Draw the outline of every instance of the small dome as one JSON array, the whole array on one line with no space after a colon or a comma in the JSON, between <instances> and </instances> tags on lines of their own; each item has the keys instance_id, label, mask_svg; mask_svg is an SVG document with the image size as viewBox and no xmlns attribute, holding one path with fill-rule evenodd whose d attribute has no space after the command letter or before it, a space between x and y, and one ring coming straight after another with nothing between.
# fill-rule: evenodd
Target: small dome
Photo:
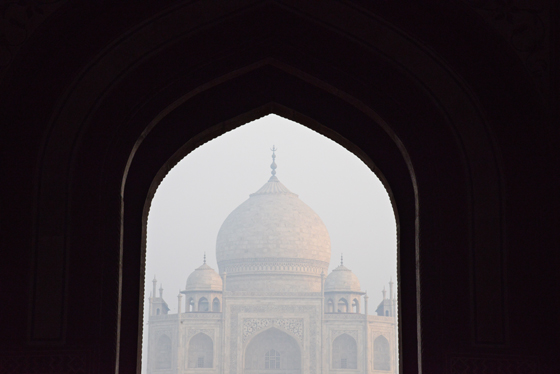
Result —
<instances>
[{"instance_id":1,"label":"small dome","mask_svg":"<svg viewBox=\"0 0 560 374\"><path fill-rule=\"evenodd\" d=\"M188 277L185 290L188 291L222 291L222 280L216 271L209 266L205 263L198 268L192 273Z\"/></svg>"},{"instance_id":2,"label":"small dome","mask_svg":"<svg viewBox=\"0 0 560 374\"><path fill-rule=\"evenodd\" d=\"M361 292L360 284L357 276L349 269L342 265L340 265L330 273L327 277L325 281L325 292Z\"/></svg>"}]
</instances>

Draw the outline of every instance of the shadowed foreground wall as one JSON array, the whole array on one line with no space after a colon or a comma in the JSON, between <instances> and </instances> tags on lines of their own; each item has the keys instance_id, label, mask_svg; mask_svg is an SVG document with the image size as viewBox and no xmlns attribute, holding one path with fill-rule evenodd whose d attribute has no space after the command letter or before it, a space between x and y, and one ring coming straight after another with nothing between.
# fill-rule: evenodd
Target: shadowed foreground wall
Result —
<instances>
[{"instance_id":1,"label":"shadowed foreground wall","mask_svg":"<svg viewBox=\"0 0 560 374\"><path fill-rule=\"evenodd\" d=\"M491 1L462 1L410 3L359 1L248 1L68 2L62 1L7 3L0 13L0 112L2 135L1 276L4 303L0 313L0 373L80 373L137 372L139 363L146 214L156 186L175 163L198 145L250 120L272 113L297 121L337 141L363 159L386 183L398 215L401 370L408 373L559 373L558 267L559 227L558 133L559 109L558 2L548 1L509 5Z\"/></svg>"}]
</instances>

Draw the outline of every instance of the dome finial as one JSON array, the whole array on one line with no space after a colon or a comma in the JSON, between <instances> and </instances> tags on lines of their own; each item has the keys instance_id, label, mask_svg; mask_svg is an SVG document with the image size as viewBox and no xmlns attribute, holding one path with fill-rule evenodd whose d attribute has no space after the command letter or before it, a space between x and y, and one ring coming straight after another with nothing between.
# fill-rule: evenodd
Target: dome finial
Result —
<instances>
[{"instance_id":1,"label":"dome finial","mask_svg":"<svg viewBox=\"0 0 560 374\"><path fill-rule=\"evenodd\" d=\"M343 266L343 255L341 252L341 261L340 265Z\"/></svg>"},{"instance_id":2,"label":"dome finial","mask_svg":"<svg viewBox=\"0 0 560 374\"><path fill-rule=\"evenodd\" d=\"M274 177L276 173L276 170L277 166L275 162L275 157L276 159L275 152L276 150L277 152L277 148L273 145L272 149L271 147L272 155L272 161L273 159L271 166L270 166L272 170L271 171L272 176Z\"/></svg>"},{"instance_id":3,"label":"dome finial","mask_svg":"<svg viewBox=\"0 0 560 374\"><path fill-rule=\"evenodd\" d=\"M203 261L204 264L206 264L206 252L204 252Z\"/></svg>"}]
</instances>

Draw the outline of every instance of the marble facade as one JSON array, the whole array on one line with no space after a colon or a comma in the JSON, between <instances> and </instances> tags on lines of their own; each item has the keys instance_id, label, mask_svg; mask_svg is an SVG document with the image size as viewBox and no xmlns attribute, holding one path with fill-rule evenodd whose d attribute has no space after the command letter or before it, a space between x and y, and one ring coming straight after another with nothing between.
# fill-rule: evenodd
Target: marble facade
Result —
<instances>
[{"instance_id":1,"label":"marble facade","mask_svg":"<svg viewBox=\"0 0 560 374\"><path fill-rule=\"evenodd\" d=\"M330 259L330 241L327 230L317 214L284 186L275 176L275 162L270 180L228 216L218 234L216 251L220 275L205 263L189 276L185 289L180 295L178 314L170 314L161 290L157 298L155 278L150 302L147 372L153 374L205 373L210 374L306 374L397 373L396 316L396 302L391 288L389 298L384 294L375 315L368 315L368 296L361 291L358 278L342 264L326 276Z\"/></svg>"}]
</instances>

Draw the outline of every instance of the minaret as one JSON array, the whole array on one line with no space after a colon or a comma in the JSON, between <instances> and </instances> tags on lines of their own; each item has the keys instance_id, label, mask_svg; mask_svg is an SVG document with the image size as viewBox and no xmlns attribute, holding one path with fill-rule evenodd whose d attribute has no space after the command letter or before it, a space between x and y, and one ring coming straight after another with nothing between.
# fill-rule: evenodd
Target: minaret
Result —
<instances>
[{"instance_id":1,"label":"minaret","mask_svg":"<svg viewBox=\"0 0 560 374\"><path fill-rule=\"evenodd\" d=\"M177 330L176 341L179 342L181 341L181 308L182 296L180 288L177 296L178 300L178 304L177 325ZM180 368L182 367L183 356L182 355L181 349L177 349L177 372L180 372Z\"/></svg>"},{"instance_id":2,"label":"minaret","mask_svg":"<svg viewBox=\"0 0 560 374\"><path fill-rule=\"evenodd\" d=\"M324 296L324 280L325 276L324 271L323 269L321 272L321 292L323 298Z\"/></svg>"},{"instance_id":3,"label":"minaret","mask_svg":"<svg viewBox=\"0 0 560 374\"><path fill-rule=\"evenodd\" d=\"M150 314L153 315L167 314L169 310L167 303L163 299L163 287L164 286L160 285L159 292L159 297L156 297L156 287L157 281L154 276L153 282L153 286L152 297L150 298L151 306Z\"/></svg>"},{"instance_id":4,"label":"minaret","mask_svg":"<svg viewBox=\"0 0 560 374\"><path fill-rule=\"evenodd\" d=\"M150 315L153 315L154 313L153 305L154 299L156 296L156 288L157 280L155 274L152 282L153 284L153 290L150 296Z\"/></svg>"},{"instance_id":5,"label":"minaret","mask_svg":"<svg viewBox=\"0 0 560 374\"><path fill-rule=\"evenodd\" d=\"M389 284L390 290L391 312L391 316L396 317L396 299L394 298L393 289L393 283L392 278L391 276Z\"/></svg>"},{"instance_id":6,"label":"minaret","mask_svg":"<svg viewBox=\"0 0 560 374\"><path fill-rule=\"evenodd\" d=\"M369 354L369 331L368 310L368 298L367 291L365 291L364 300L364 316L365 322L364 327L365 345L365 350L366 354L364 356L364 363L365 373L369 373L369 362L368 358Z\"/></svg>"},{"instance_id":7,"label":"minaret","mask_svg":"<svg viewBox=\"0 0 560 374\"><path fill-rule=\"evenodd\" d=\"M181 304L182 296L181 291L180 289L177 298L178 296L178 314L180 317L181 311Z\"/></svg>"}]
</instances>

